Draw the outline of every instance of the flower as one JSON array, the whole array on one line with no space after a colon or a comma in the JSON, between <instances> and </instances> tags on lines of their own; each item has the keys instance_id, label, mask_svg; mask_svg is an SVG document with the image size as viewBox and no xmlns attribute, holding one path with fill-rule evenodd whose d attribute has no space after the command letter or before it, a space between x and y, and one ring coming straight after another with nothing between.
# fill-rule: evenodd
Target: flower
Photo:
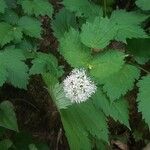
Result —
<instances>
[{"instance_id":1,"label":"flower","mask_svg":"<svg viewBox=\"0 0 150 150\"><path fill-rule=\"evenodd\" d=\"M80 69L74 68L76 69L73 69L67 78L63 81L63 86L64 92L66 97L71 100L72 103L76 102L77 103L83 102L87 100L88 100L88 97L89 99L94 92L95 94L95 92L97 88L93 81L86 75L86 73L85 69Z\"/></svg>"}]
</instances>

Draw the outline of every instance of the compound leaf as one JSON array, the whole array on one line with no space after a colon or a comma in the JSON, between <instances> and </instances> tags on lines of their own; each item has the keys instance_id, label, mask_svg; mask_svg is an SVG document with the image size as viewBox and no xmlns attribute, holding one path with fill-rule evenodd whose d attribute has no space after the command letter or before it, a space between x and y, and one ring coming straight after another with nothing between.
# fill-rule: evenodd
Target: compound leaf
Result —
<instances>
[{"instance_id":1,"label":"compound leaf","mask_svg":"<svg viewBox=\"0 0 150 150\"><path fill-rule=\"evenodd\" d=\"M4 13L5 12L5 8L7 8L7 6L5 0L0 0L0 13Z\"/></svg>"},{"instance_id":2,"label":"compound leaf","mask_svg":"<svg viewBox=\"0 0 150 150\"><path fill-rule=\"evenodd\" d=\"M19 27L21 27L23 31L26 35L31 36L29 37L41 38L41 23L36 19L31 17L25 16L24 16L20 18L18 22Z\"/></svg>"},{"instance_id":3,"label":"compound leaf","mask_svg":"<svg viewBox=\"0 0 150 150\"><path fill-rule=\"evenodd\" d=\"M108 130L107 125L104 114L100 111L95 108L92 103L90 99L89 102L78 105L74 104L75 105L70 106L70 108L61 111L61 116L62 120L69 143L70 147L74 150L76 147L77 149L76 144L78 147L78 149L86 149L90 150L91 149L91 145L89 140L88 137L90 135L99 139L101 139L107 142L108 142ZM82 135L83 137L83 138L81 137ZM86 143L83 142L85 141Z\"/></svg>"},{"instance_id":4,"label":"compound leaf","mask_svg":"<svg viewBox=\"0 0 150 150\"><path fill-rule=\"evenodd\" d=\"M130 38L128 39L135 38L145 38L149 37L147 35L140 25L141 25L142 22L148 18L148 16L134 12L127 12L124 10L115 10L117 11L113 11L113 12L110 19L112 23L112 24L116 24L117 30L117 34L115 39L118 41L126 42L126 38Z\"/></svg>"},{"instance_id":5,"label":"compound leaf","mask_svg":"<svg viewBox=\"0 0 150 150\"><path fill-rule=\"evenodd\" d=\"M91 144L89 139L88 138L88 134L83 128L80 122L79 123L77 119L76 121L77 116L73 116L76 115L74 111L73 112L71 111L62 110L61 113L61 119L64 127L65 133L67 137L70 148L72 150L80 149L85 150L91 150Z\"/></svg>"},{"instance_id":6,"label":"compound leaf","mask_svg":"<svg viewBox=\"0 0 150 150\"><path fill-rule=\"evenodd\" d=\"M149 114L150 98L150 75L146 75L148 76L144 76L137 84L138 88L139 86L139 91L137 99L138 103L138 108L139 112L141 112L143 116L143 118L148 125L150 129L150 119Z\"/></svg>"},{"instance_id":7,"label":"compound leaf","mask_svg":"<svg viewBox=\"0 0 150 150\"><path fill-rule=\"evenodd\" d=\"M82 43L91 48L102 49L106 47L115 36L117 29L116 31L116 26L110 22L111 21L107 18L104 18L96 17L93 23L89 22L88 22L82 26L82 31L80 35Z\"/></svg>"},{"instance_id":8,"label":"compound leaf","mask_svg":"<svg viewBox=\"0 0 150 150\"><path fill-rule=\"evenodd\" d=\"M33 14L38 17L40 15L44 16L45 15L46 15L50 17L52 17L53 9L52 5L47 1L49 0L24 0L20 1L20 2L25 13L27 13L29 15L33 15Z\"/></svg>"},{"instance_id":9,"label":"compound leaf","mask_svg":"<svg viewBox=\"0 0 150 150\"><path fill-rule=\"evenodd\" d=\"M16 25L18 22L19 18L18 14L14 11L10 9L6 9L5 13L3 14L3 18L2 19L9 24Z\"/></svg>"},{"instance_id":10,"label":"compound leaf","mask_svg":"<svg viewBox=\"0 0 150 150\"><path fill-rule=\"evenodd\" d=\"M124 59L125 55L121 52L113 50L109 50L104 52L100 54L99 54L95 57L94 58L90 65L91 67L90 74L95 78L96 78L99 83L101 83L104 79L108 77L114 73L119 71L122 67L124 63Z\"/></svg>"},{"instance_id":11,"label":"compound leaf","mask_svg":"<svg viewBox=\"0 0 150 150\"><path fill-rule=\"evenodd\" d=\"M0 82L0 86L2 86L6 81L9 82L16 87L26 89L26 88L28 81L28 69L27 65L22 61L26 59L25 58L22 53L21 50L12 48L8 48L0 52L0 72L3 74L0 74L1 79Z\"/></svg>"},{"instance_id":12,"label":"compound leaf","mask_svg":"<svg viewBox=\"0 0 150 150\"><path fill-rule=\"evenodd\" d=\"M37 54L36 59L35 57L32 61L32 65L33 64L30 70L30 74L34 75L35 74L41 74L49 72L58 77L59 77L60 69L59 71L57 59L51 54L40 53L40 52L38 53Z\"/></svg>"},{"instance_id":13,"label":"compound leaf","mask_svg":"<svg viewBox=\"0 0 150 150\"><path fill-rule=\"evenodd\" d=\"M96 107L100 109L104 112L106 116L110 116L116 121L118 121L123 124L129 128L130 128L129 125L129 117L128 104L124 99L120 99L113 102L109 102L111 101L106 97L104 93L103 93L101 88L98 88L97 92L95 94L92 98L93 102L95 106Z\"/></svg>"},{"instance_id":14,"label":"compound leaf","mask_svg":"<svg viewBox=\"0 0 150 150\"><path fill-rule=\"evenodd\" d=\"M68 63L73 67L85 67L87 66L91 56L90 53L91 53L90 49L84 46L80 41L79 32L72 28L68 32L63 35L65 36L61 38L60 43L60 49L59 49L61 54L62 54Z\"/></svg>"},{"instance_id":15,"label":"compound leaf","mask_svg":"<svg viewBox=\"0 0 150 150\"><path fill-rule=\"evenodd\" d=\"M19 41L22 39L22 33L21 28L13 26L7 23L3 22L1 22L0 25L0 45L3 46L8 43L14 40Z\"/></svg>"},{"instance_id":16,"label":"compound leaf","mask_svg":"<svg viewBox=\"0 0 150 150\"><path fill-rule=\"evenodd\" d=\"M74 14L75 13L72 13L65 9L61 9L59 12L59 13L56 14L55 18L52 22L52 28L54 31L55 38L56 36L58 40L62 39L60 38L63 37L64 33L69 31L70 27L72 27L76 28L77 24L76 23L76 18Z\"/></svg>"},{"instance_id":17,"label":"compound leaf","mask_svg":"<svg viewBox=\"0 0 150 150\"><path fill-rule=\"evenodd\" d=\"M150 1L148 0L137 0L136 3L137 6L143 10L147 10L145 11L150 10Z\"/></svg>"},{"instance_id":18,"label":"compound leaf","mask_svg":"<svg viewBox=\"0 0 150 150\"><path fill-rule=\"evenodd\" d=\"M97 5L93 3L88 1L89 0L70 0L72 1L68 0L63 0L63 5L64 5L66 9L70 10L71 12L75 12L77 16L89 18L94 18L96 16L102 16L103 14L102 9Z\"/></svg>"},{"instance_id":19,"label":"compound leaf","mask_svg":"<svg viewBox=\"0 0 150 150\"><path fill-rule=\"evenodd\" d=\"M120 98L121 96L126 94L128 90L133 90L131 89L135 86L134 85L135 80L139 78L140 74L140 70L135 67L131 65L126 64L126 65L123 66L118 72L111 75L107 78L101 81L103 82L100 83L104 84L103 89L106 93L107 95L112 101Z\"/></svg>"},{"instance_id":20,"label":"compound leaf","mask_svg":"<svg viewBox=\"0 0 150 150\"><path fill-rule=\"evenodd\" d=\"M128 52L132 55L133 55L135 59L139 64L143 64L147 62L150 58L150 38L143 38L145 39L140 38L138 39L127 39L127 44Z\"/></svg>"}]
</instances>

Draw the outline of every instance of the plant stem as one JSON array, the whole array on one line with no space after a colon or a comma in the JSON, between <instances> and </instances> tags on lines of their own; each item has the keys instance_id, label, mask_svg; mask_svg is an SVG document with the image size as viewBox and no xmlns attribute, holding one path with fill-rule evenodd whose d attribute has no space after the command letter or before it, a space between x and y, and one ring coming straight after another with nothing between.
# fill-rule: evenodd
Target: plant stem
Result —
<instances>
[{"instance_id":1,"label":"plant stem","mask_svg":"<svg viewBox=\"0 0 150 150\"><path fill-rule=\"evenodd\" d=\"M138 64L132 61L135 59L132 57L133 60L129 62L128 63L135 66L136 67L144 71L145 73L150 74L150 72L142 67Z\"/></svg>"},{"instance_id":2,"label":"plant stem","mask_svg":"<svg viewBox=\"0 0 150 150\"><path fill-rule=\"evenodd\" d=\"M150 74L150 72L147 70L138 65L135 66L142 70L148 74Z\"/></svg>"}]
</instances>

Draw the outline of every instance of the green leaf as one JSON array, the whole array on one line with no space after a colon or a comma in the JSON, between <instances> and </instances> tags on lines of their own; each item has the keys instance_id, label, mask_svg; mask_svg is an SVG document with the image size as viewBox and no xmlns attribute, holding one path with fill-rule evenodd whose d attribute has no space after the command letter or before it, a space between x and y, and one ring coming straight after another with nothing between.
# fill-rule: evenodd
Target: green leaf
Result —
<instances>
[{"instance_id":1,"label":"green leaf","mask_svg":"<svg viewBox=\"0 0 150 150\"><path fill-rule=\"evenodd\" d=\"M42 75L44 81L47 86L48 91L52 98L52 99L56 105L59 110L62 109L67 109L68 107L68 106L72 105L71 101L70 100L66 98L63 88L63 85L61 84L59 84L59 82L57 78L51 74L50 73L46 73Z\"/></svg>"},{"instance_id":2,"label":"green leaf","mask_svg":"<svg viewBox=\"0 0 150 150\"><path fill-rule=\"evenodd\" d=\"M11 25L4 22L1 22L0 25L0 45L3 46L8 43L9 43L14 40L19 41L22 39L22 33L21 28L20 28L16 26L16 27Z\"/></svg>"},{"instance_id":3,"label":"green leaf","mask_svg":"<svg viewBox=\"0 0 150 150\"><path fill-rule=\"evenodd\" d=\"M23 18L22 16L18 22L19 27L21 27L22 28L24 33L29 36L31 37L40 38L41 38L41 32L42 28L41 27L41 23L36 19L31 17L25 16L23 16Z\"/></svg>"},{"instance_id":4,"label":"green leaf","mask_svg":"<svg viewBox=\"0 0 150 150\"><path fill-rule=\"evenodd\" d=\"M124 59L125 55L121 52L113 50L109 50L107 51L102 52L104 53L99 54L96 56L94 58L90 65L91 68L90 73L94 78L96 78L99 83L101 83L104 79L108 77L114 73L118 72L122 67L124 63Z\"/></svg>"},{"instance_id":5,"label":"green leaf","mask_svg":"<svg viewBox=\"0 0 150 150\"><path fill-rule=\"evenodd\" d=\"M150 119L149 115L150 99L150 75L146 75L148 76L144 76L138 83L137 86L139 87L139 91L137 99L138 103L138 108L139 112L141 112L143 116L143 118L148 125L150 129Z\"/></svg>"},{"instance_id":6,"label":"green leaf","mask_svg":"<svg viewBox=\"0 0 150 150\"><path fill-rule=\"evenodd\" d=\"M18 14L14 11L10 9L6 9L5 14L3 16L3 20L9 24L16 25L18 22L19 18Z\"/></svg>"},{"instance_id":7,"label":"green leaf","mask_svg":"<svg viewBox=\"0 0 150 150\"><path fill-rule=\"evenodd\" d=\"M75 12L77 16L81 16L82 18L82 16L88 18L94 18L96 16L101 16L103 15L102 10L99 6L94 4L93 2L89 2L88 0L81 0L83 1L79 0L63 0L63 5L64 5L66 9L70 10L71 12Z\"/></svg>"},{"instance_id":8,"label":"green leaf","mask_svg":"<svg viewBox=\"0 0 150 150\"><path fill-rule=\"evenodd\" d=\"M5 8L7 8L7 6L5 0L0 0L0 13L4 13L5 12Z\"/></svg>"},{"instance_id":9,"label":"green leaf","mask_svg":"<svg viewBox=\"0 0 150 150\"><path fill-rule=\"evenodd\" d=\"M29 150L38 150L35 144L29 144L28 148L29 146Z\"/></svg>"},{"instance_id":10,"label":"green leaf","mask_svg":"<svg viewBox=\"0 0 150 150\"><path fill-rule=\"evenodd\" d=\"M116 31L116 26L110 22L111 21L107 18L104 18L96 17L93 23L89 22L88 22L82 26L82 31L80 35L82 43L91 48L102 49L106 47L115 36L117 29Z\"/></svg>"},{"instance_id":11,"label":"green leaf","mask_svg":"<svg viewBox=\"0 0 150 150\"><path fill-rule=\"evenodd\" d=\"M28 76L27 71L28 73L28 68L26 64L22 61L26 59L25 58L22 53L21 50L12 48L8 48L3 51L0 52L0 73L1 71L0 78L0 86L2 86L6 81L9 82L16 87L17 87L21 88L26 89L26 88L28 81Z\"/></svg>"},{"instance_id":12,"label":"green leaf","mask_svg":"<svg viewBox=\"0 0 150 150\"><path fill-rule=\"evenodd\" d=\"M10 149L13 144L9 139L5 139L1 141L0 142L0 149L3 150L9 150L9 147Z\"/></svg>"},{"instance_id":13,"label":"green leaf","mask_svg":"<svg viewBox=\"0 0 150 150\"><path fill-rule=\"evenodd\" d=\"M20 0L15 1L17 0L5 0L6 3L9 8L14 8L14 10L17 6L17 1L18 1Z\"/></svg>"},{"instance_id":14,"label":"green leaf","mask_svg":"<svg viewBox=\"0 0 150 150\"><path fill-rule=\"evenodd\" d=\"M138 13L134 12L127 12L124 10L116 10L115 12L114 10L111 16L111 21L114 25L115 23L117 28L117 34L115 39L118 41L126 42L126 38L130 38L128 39L135 38L145 38L149 37L147 35L140 25L141 25L142 22L148 18L148 16ZM126 19L123 19L124 18Z\"/></svg>"},{"instance_id":15,"label":"green leaf","mask_svg":"<svg viewBox=\"0 0 150 150\"><path fill-rule=\"evenodd\" d=\"M4 66L1 65L0 68L0 86L2 86L7 80L8 74L7 76L7 71Z\"/></svg>"},{"instance_id":16,"label":"green leaf","mask_svg":"<svg viewBox=\"0 0 150 150\"><path fill-rule=\"evenodd\" d=\"M91 53L90 49L84 46L80 41L79 32L72 28L68 31L70 32L65 33L63 38L61 38L60 42L60 46L59 50L61 54L69 64L73 67L87 67L90 59L91 59L91 54L89 53Z\"/></svg>"},{"instance_id":17,"label":"green leaf","mask_svg":"<svg viewBox=\"0 0 150 150\"><path fill-rule=\"evenodd\" d=\"M27 59L31 59L35 58L36 53L35 53L37 50L37 43L35 43L35 41L30 40L32 39L26 39L28 40L25 39L20 42L21 43L16 44L16 48L20 49L20 51L21 49L24 55Z\"/></svg>"},{"instance_id":18,"label":"green leaf","mask_svg":"<svg viewBox=\"0 0 150 150\"><path fill-rule=\"evenodd\" d=\"M101 139L107 142L108 142L108 133L107 124L104 115L101 111L97 110L96 110L91 101L90 99L87 103L78 104L73 105L69 108L65 110L61 110L61 116L65 131L71 150L80 149L86 150L90 150L91 148L91 144L88 138L89 136L90 135L99 139Z\"/></svg>"},{"instance_id":19,"label":"green leaf","mask_svg":"<svg viewBox=\"0 0 150 150\"><path fill-rule=\"evenodd\" d=\"M148 0L137 0L136 3L137 6L143 10L150 10L150 1Z\"/></svg>"},{"instance_id":20,"label":"green leaf","mask_svg":"<svg viewBox=\"0 0 150 150\"><path fill-rule=\"evenodd\" d=\"M58 63L56 57L55 57L51 54L39 53L41 52L37 53L37 57L34 57L36 58L32 60L32 64L33 64L30 70L30 74L34 75L35 74L41 74L49 72L55 76L58 77L60 76L60 68L58 67Z\"/></svg>"},{"instance_id":21,"label":"green leaf","mask_svg":"<svg viewBox=\"0 0 150 150\"><path fill-rule=\"evenodd\" d=\"M85 127L85 128L92 136L102 140L106 142L108 142L108 129L106 119L103 113L95 108L92 102L92 101L89 100L87 103L83 103L78 106L77 105L77 109L79 109L79 111L77 110L74 112L78 114L77 117L79 117L80 115L82 123Z\"/></svg>"},{"instance_id":22,"label":"green leaf","mask_svg":"<svg viewBox=\"0 0 150 150\"><path fill-rule=\"evenodd\" d=\"M55 85L59 83L59 82L56 76L51 75L53 74L48 73L44 73L43 75L42 73L42 77L44 81L47 86L48 91L49 89L50 95L52 91L50 90L54 89Z\"/></svg>"},{"instance_id":23,"label":"green leaf","mask_svg":"<svg viewBox=\"0 0 150 150\"><path fill-rule=\"evenodd\" d=\"M3 101L0 105L0 126L1 126L8 129L16 131L18 131L18 128L17 121L13 106L11 102L7 101Z\"/></svg>"},{"instance_id":24,"label":"green leaf","mask_svg":"<svg viewBox=\"0 0 150 150\"><path fill-rule=\"evenodd\" d=\"M77 119L76 121L76 117L73 116L76 115L74 111L72 114L72 111L68 112L62 111L61 114L61 119L64 127L65 133L67 137L70 149L71 150L75 150L79 149L86 150L91 150L91 144L89 139L88 138L88 134L81 126L80 121L79 123Z\"/></svg>"},{"instance_id":25,"label":"green leaf","mask_svg":"<svg viewBox=\"0 0 150 150\"><path fill-rule=\"evenodd\" d=\"M135 67L131 65L126 64L126 65L123 66L118 72L111 75L107 78L101 81L102 84L104 84L103 89L106 93L109 98L110 98L112 102L113 101L120 98L122 96L126 94L128 92L126 91L133 90L131 89L135 86L134 85L135 80L139 78L140 74L140 70Z\"/></svg>"},{"instance_id":26,"label":"green leaf","mask_svg":"<svg viewBox=\"0 0 150 150\"><path fill-rule=\"evenodd\" d=\"M109 145L105 142L101 140L95 139L97 140L93 139L94 141L94 145L95 143L94 147L95 145L96 150L108 150L109 149Z\"/></svg>"},{"instance_id":27,"label":"green leaf","mask_svg":"<svg viewBox=\"0 0 150 150\"><path fill-rule=\"evenodd\" d=\"M72 13L65 9L61 9L59 12L59 13L56 14L55 18L52 22L52 28L54 32L55 38L56 36L58 40L62 39L60 38L63 37L64 33L69 31L70 27L72 27L76 28L77 24L76 22L76 18L74 14L75 13Z\"/></svg>"},{"instance_id":28,"label":"green leaf","mask_svg":"<svg viewBox=\"0 0 150 150\"><path fill-rule=\"evenodd\" d=\"M105 113L106 116L110 116L116 121L118 121L123 124L129 128L130 128L129 123L129 117L128 104L124 99L120 99L113 102L110 102L109 100L102 91L101 88L98 88L96 93L95 94L92 98L94 105Z\"/></svg>"},{"instance_id":29,"label":"green leaf","mask_svg":"<svg viewBox=\"0 0 150 150\"><path fill-rule=\"evenodd\" d=\"M147 62L150 58L150 38L146 38L144 39L138 38L140 39L127 39L127 44L128 52L132 55L133 55L135 59L138 63L143 64Z\"/></svg>"},{"instance_id":30,"label":"green leaf","mask_svg":"<svg viewBox=\"0 0 150 150\"><path fill-rule=\"evenodd\" d=\"M63 85L57 83L53 88L49 89L50 92L54 102L55 102L56 106L60 109L58 110L63 109L67 109L68 107L68 106L72 105L71 101L65 97L65 94L63 90Z\"/></svg>"},{"instance_id":31,"label":"green leaf","mask_svg":"<svg viewBox=\"0 0 150 150\"><path fill-rule=\"evenodd\" d=\"M22 0L21 2L20 0L23 9L25 13L27 13L29 15L33 15L33 14L37 17L40 15L44 16L46 15L50 17L52 17L53 12L53 8L52 5L47 1L49 0Z\"/></svg>"}]
</instances>

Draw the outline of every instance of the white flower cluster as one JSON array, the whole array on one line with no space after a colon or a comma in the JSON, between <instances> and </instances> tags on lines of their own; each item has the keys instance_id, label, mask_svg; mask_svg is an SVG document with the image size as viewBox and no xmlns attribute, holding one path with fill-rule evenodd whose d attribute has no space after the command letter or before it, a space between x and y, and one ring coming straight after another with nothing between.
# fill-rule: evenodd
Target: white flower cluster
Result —
<instances>
[{"instance_id":1,"label":"white flower cluster","mask_svg":"<svg viewBox=\"0 0 150 150\"><path fill-rule=\"evenodd\" d=\"M88 100L89 96L90 98L92 94L95 93L95 92L97 88L93 81L88 77L87 78L86 71L83 69L73 69L69 76L67 76L67 77L63 82L63 87L65 94L66 97L70 99L72 103L76 102L77 103L83 102L87 100Z\"/></svg>"}]
</instances>

